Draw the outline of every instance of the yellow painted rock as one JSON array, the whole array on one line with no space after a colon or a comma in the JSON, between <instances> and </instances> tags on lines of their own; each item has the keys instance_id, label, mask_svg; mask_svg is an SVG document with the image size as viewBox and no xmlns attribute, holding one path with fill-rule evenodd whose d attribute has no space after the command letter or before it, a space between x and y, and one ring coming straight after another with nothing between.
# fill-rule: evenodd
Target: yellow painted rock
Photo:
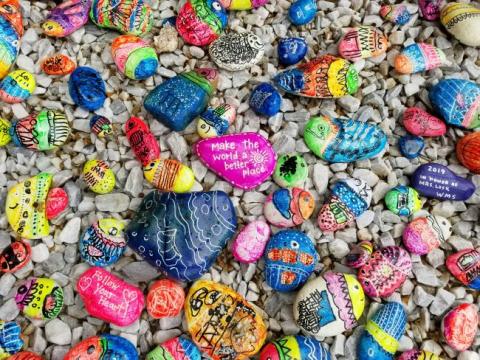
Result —
<instances>
[{"instance_id":1,"label":"yellow painted rock","mask_svg":"<svg viewBox=\"0 0 480 360\"><path fill-rule=\"evenodd\" d=\"M480 9L474 6L469 4L452 2L446 5L442 10L440 16L441 22L449 33L453 35L457 40L466 45L475 47L480 45Z\"/></svg>"},{"instance_id":2,"label":"yellow painted rock","mask_svg":"<svg viewBox=\"0 0 480 360\"><path fill-rule=\"evenodd\" d=\"M147 181L149 182L158 189L165 191L172 191L178 193L184 193L190 190L194 183L194 175L192 170L187 166L176 160L168 159L157 159L144 167L144 175Z\"/></svg>"},{"instance_id":3,"label":"yellow painted rock","mask_svg":"<svg viewBox=\"0 0 480 360\"><path fill-rule=\"evenodd\" d=\"M63 290L53 279L47 278L28 278L18 289L15 298L17 305L24 315L31 319L36 319L47 320L56 318L63 308L64 301Z\"/></svg>"},{"instance_id":4,"label":"yellow painted rock","mask_svg":"<svg viewBox=\"0 0 480 360\"><path fill-rule=\"evenodd\" d=\"M34 75L24 70L17 70L8 74L0 83L0 101L12 104L22 102L28 99L34 92L36 87L36 83Z\"/></svg>"},{"instance_id":5,"label":"yellow painted rock","mask_svg":"<svg viewBox=\"0 0 480 360\"><path fill-rule=\"evenodd\" d=\"M2 118L0 118L0 146L4 146L11 142L11 138L9 130L11 126L10 122Z\"/></svg>"},{"instance_id":6,"label":"yellow painted rock","mask_svg":"<svg viewBox=\"0 0 480 360\"><path fill-rule=\"evenodd\" d=\"M96 193L101 194L106 194L111 192L114 188L116 183L115 176L113 172L105 161L101 160L90 160L85 163L83 170L83 178L90 190Z\"/></svg>"}]
</instances>

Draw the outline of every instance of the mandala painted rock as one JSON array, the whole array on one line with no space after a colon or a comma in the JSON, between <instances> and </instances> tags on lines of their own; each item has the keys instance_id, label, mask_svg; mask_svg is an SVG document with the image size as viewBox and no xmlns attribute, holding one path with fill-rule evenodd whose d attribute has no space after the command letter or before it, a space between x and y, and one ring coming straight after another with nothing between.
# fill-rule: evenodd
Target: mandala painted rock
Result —
<instances>
[{"instance_id":1,"label":"mandala painted rock","mask_svg":"<svg viewBox=\"0 0 480 360\"><path fill-rule=\"evenodd\" d=\"M24 342L21 338L21 329L19 325L15 322L7 322L0 320L0 358L5 359L11 359L10 355L12 355L18 352L23 348Z\"/></svg>"},{"instance_id":2,"label":"mandala painted rock","mask_svg":"<svg viewBox=\"0 0 480 360\"><path fill-rule=\"evenodd\" d=\"M93 68L83 66L81 67L77 67L72 73L68 82L69 92L71 97L75 104L90 111L94 111L102 107L107 96L105 84L99 73Z\"/></svg>"},{"instance_id":3,"label":"mandala painted rock","mask_svg":"<svg viewBox=\"0 0 480 360\"><path fill-rule=\"evenodd\" d=\"M447 4L441 9L440 20L448 32L456 38L460 42L465 45L476 47L476 46L480 46L480 9L470 4L452 2Z\"/></svg>"},{"instance_id":4,"label":"mandala painted rock","mask_svg":"<svg viewBox=\"0 0 480 360\"><path fill-rule=\"evenodd\" d=\"M211 58L216 64L220 68L230 71L238 71L250 68L261 60L264 54L264 45L260 37L251 32L239 33L232 32L221 36L209 45L209 53Z\"/></svg>"},{"instance_id":5,"label":"mandala painted rock","mask_svg":"<svg viewBox=\"0 0 480 360\"><path fill-rule=\"evenodd\" d=\"M410 187L400 185L388 191L385 197L385 203L388 209L395 214L403 216L409 216L420 210L422 206L422 204L417 191Z\"/></svg>"},{"instance_id":6,"label":"mandala painted rock","mask_svg":"<svg viewBox=\"0 0 480 360\"><path fill-rule=\"evenodd\" d=\"M228 10L249 10L255 8L257 8L264 5L269 1L267 0L221 0L221 2L224 8Z\"/></svg>"},{"instance_id":7,"label":"mandala painted rock","mask_svg":"<svg viewBox=\"0 0 480 360\"><path fill-rule=\"evenodd\" d=\"M354 220L366 211L370 205L372 197L372 190L364 180L352 178L337 181L332 190L331 196L326 204L322 206L318 218L318 223L321 230L325 232L333 232L344 228L353 224Z\"/></svg>"},{"instance_id":8,"label":"mandala painted rock","mask_svg":"<svg viewBox=\"0 0 480 360\"><path fill-rule=\"evenodd\" d=\"M463 201L469 199L475 191L476 188L472 181L457 175L447 167L437 163L428 163L420 166L416 169L411 178L412 185L418 192L424 196L441 200L446 200Z\"/></svg>"},{"instance_id":9,"label":"mandala painted rock","mask_svg":"<svg viewBox=\"0 0 480 360\"><path fill-rule=\"evenodd\" d=\"M180 74L163 82L150 92L144 100L144 107L150 113L160 122L169 128L175 131L182 131L199 115L204 112L208 104L209 99L216 87L218 73L216 70L204 68Z\"/></svg>"},{"instance_id":10,"label":"mandala painted rock","mask_svg":"<svg viewBox=\"0 0 480 360\"><path fill-rule=\"evenodd\" d=\"M51 10L42 26L42 30L47 36L56 37L66 37L82 27L88 22L88 14L93 0L67 0L62 3Z\"/></svg>"},{"instance_id":11,"label":"mandala painted rock","mask_svg":"<svg viewBox=\"0 0 480 360\"><path fill-rule=\"evenodd\" d=\"M480 174L480 132L473 132L465 136L458 141L456 147L456 152L457 158L460 162L463 165L467 168L472 172L476 174Z\"/></svg>"},{"instance_id":12,"label":"mandala painted rock","mask_svg":"<svg viewBox=\"0 0 480 360\"><path fill-rule=\"evenodd\" d=\"M144 307L144 297L142 291L136 287L122 280L108 271L98 267L91 267L78 278L76 288L85 306L86 311L92 316L112 324L123 327L131 324L139 318Z\"/></svg>"},{"instance_id":13,"label":"mandala painted rock","mask_svg":"<svg viewBox=\"0 0 480 360\"><path fill-rule=\"evenodd\" d=\"M357 269L361 267L366 264L366 263L370 258L373 251L373 246L371 242L367 241L363 241L357 245L354 245L351 250L346 257L346 265L353 268Z\"/></svg>"},{"instance_id":14,"label":"mandala painted rock","mask_svg":"<svg viewBox=\"0 0 480 360\"><path fill-rule=\"evenodd\" d=\"M418 157L421 153L425 146L425 142L422 137L408 134L403 136L399 139L399 146L401 154L405 157L409 159L413 159Z\"/></svg>"},{"instance_id":15,"label":"mandala painted rock","mask_svg":"<svg viewBox=\"0 0 480 360\"><path fill-rule=\"evenodd\" d=\"M160 158L160 147L155 137L146 123L139 118L131 116L125 125L125 133L129 143L137 159L145 166Z\"/></svg>"},{"instance_id":16,"label":"mandala painted rock","mask_svg":"<svg viewBox=\"0 0 480 360\"><path fill-rule=\"evenodd\" d=\"M261 184L273 173L276 162L276 155L269 141L262 136L256 133L239 133L201 140L194 145L194 150L199 158L209 169L229 182L233 185L242 189L249 190Z\"/></svg>"},{"instance_id":17,"label":"mandala painted rock","mask_svg":"<svg viewBox=\"0 0 480 360\"><path fill-rule=\"evenodd\" d=\"M395 354L399 346L399 341L405 332L407 319L407 316L401 303L394 302L388 302L380 308L367 323L358 343L357 354L359 360L393 360Z\"/></svg>"},{"instance_id":18,"label":"mandala painted rock","mask_svg":"<svg viewBox=\"0 0 480 360\"><path fill-rule=\"evenodd\" d=\"M145 360L201 360L202 357L200 352L196 345L190 340L184 337L176 337L165 342L159 345L153 350L147 354Z\"/></svg>"},{"instance_id":19,"label":"mandala painted rock","mask_svg":"<svg viewBox=\"0 0 480 360\"><path fill-rule=\"evenodd\" d=\"M441 10L444 6L446 1L444 0L418 0L420 15L427 20L432 21L439 19L440 17Z\"/></svg>"},{"instance_id":20,"label":"mandala painted rock","mask_svg":"<svg viewBox=\"0 0 480 360\"><path fill-rule=\"evenodd\" d=\"M290 20L294 25L298 26L305 25L309 23L315 19L316 13L318 9L316 1L312 0L298 0L293 2L290 7L288 12L288 16Z\"/></svg>"},{"instance_id":21,"label":"mandala painted rock","mask_svg":"<svg viewBox=\"0 0 480 360\"><path fill-rule=\"evenodd\" d=\"M388 40L381 32L372 27L366 26L362 26L360 27L349 30L340 41L338 47L339 53L343 58L355 61L372 57L375 57L385 53L388 46Z\"/></svg>"},{"instance_id":22,"label":"mandala painted rock","mask_svg":"<svg viewBox=\"0 0 480 360\"><path fill-rule=\"evenodd\" d=\"M242 229L235 239L232 246L232 252L235 259L244 263L253 263L262 257L267 243L270 236L270 228L268 224L260 219L249 223Z\"/></svg>"},{"instance_id":23,"label":"mandala painted rock","mask_svg":"<svg viewBox=\"0 0 480 360\"><path fill-rule=\"evenodd\" d=\"M312 338L306 337L299 335L291 336L285 336L268 343L262 350L260 356L260 360L280 360L284 359L295 360L307 360L311 359L320 360L331 360L331 356L329 352L322 343Z\"/></svg>"},{"instance_id":24,"label":"mandala painted rock","mask_svg":"<svg viewBox=\"0 0 480 360\"><path fill-rule=\"evenodd\" d=\"M280 110L282 102L282 98L280 94L271 84L267 83L259 83L253 90L250 96L249 103L250 107L257 114L269 117L276 115Z\"/></svg>"},{"instance_id":25,"label":"mandala painted rock","mask_svg":"<svg viewBox=\"0 0 480 360\"><path fill-rule=\"evenodd\" d=\"M265 279L267 283L272 289L282 292L286 292L295 290L306 282L313 271L319 258L315 247L310 238L301 232L296 230L282 230L270 238L265 251Z\"/></svg>"},{"instance_id":26,"label":"mandala painted rock","mask_svg":"<svg viewBox=\"0 0 480 360\"><path fill-rule=\"evenodd\" d=\"M294 317L297 324L305 333L317 337L335 336L340 334L357 326L365 306L365 296L362 288L354 275L332 272L328 272L310 281L301 288L296 297L293 308Z\"/></svg>"},{"instance_id":27,"label":"mandala painted rock","mask_svg":"<svg viewBox=\"0 0 480 360\"><path fill-rule=\"evenodd\" d=\"M2 251L0 254L0 271L4 273L9 273L14 272L22 268L30 261L31 255L31 248L29 244L21 240L13 242L4 249Z\"/></svg>"},{"instance_id":28,"label":"mandala painted rock","mask_svg":"<svg viewBox=\"0 0 480 360\"><path fill-rule=\"evenodd\" d=\"M475 290L480 290L480 252L474 249L464 249L447 257L446 266L455 278L463 284Z\"/></svg>"},{"instance_id":29,"label":"mandala painted rock","mask_svg":"<svg viewBox=\"0 0 480 360\"><path fill-rule=\"evenodd\" d=\"M445 53L440 49L432 45L425 43L415 43L404 48L395 58L395 69L398 73L405 74L409 74L421 72L448 65L450 63L447 59Z\"/></svg>"},{"instance_id":30,"label":"mandala painted rock","mask_svg":"<svg viewBox=\"0 0 480 360\"><path fill-rule=\"evenodd\" d=\"M328 54L320 56L315 59L303 64L299 65L295 68L284 71L274 77L274 82L285 92L307 97L320 98L336 98L355 93L358 89L360 82L358 74L353 65L346 60Z\"/></svg>"},{"instance_id":31,"label":"mandala painted rock","mask_svg":"<svg viewBox=\"0 0 480 360\"><path fill-rule=\"evenodd\" d=\"M103 138L109 135L113 134L113 125L110 119L107 118L103 116L98 115L94 115L90 120L90 123L89 123L91 131L95 134L100 138Z\"/></svg>"},{"instance_id":32,"label":"mandala painted rock","mask_svg":"<svg viewBox=\"0 0 480 360\"><path fill-rule=\"evenodd\" d=\"M135 218L131 221L126 230L127 244L153 266L160 268L170 277L182 281L192 281L198 278L211 267L220 253L236 231L237 221L234 207L226 193L219 191L186 193L188 194L162 193L154 190L144 198Z\"/></svg>"},{"instance_id":33,"label":"mandala painted rock","mask_svg":"<svg viewBox=\"0 0 480 360\"><path fill-rule=\"evenodd\" d=\"M13 64L15 63L19 51L20 39L22 37L23 33L22 17L20 5L18 0L2 0L0 4L0 79L4 78Z\"/></svg>"},{"instance_id":34,"label":"mandala painted rock","mask_svg":"<svg viewBox=\"0 0 480 360\"><path fill-rule=\"evenodd\" d=\"M380 15L385 19L397 25L405 25L410 20L411 16L406 6L402 4L396 5L389 5L383 4L380 9Z\"/></svg>"},{"instance_id":35,"label":"mandala painted rock","mask_svg":"<svg viewBox=\"0 0 480 360\"><path fill-rule=\"evenodd\" d=\"M112 45L112 56L120 72L131 79L138 80L142 80L154 75L156 72L158 65L158 57L154 48L150 47L148 43L137 36L129 35L123 35L113 40Z\"/></svg>"},{"instance_id":36,"label":"mandala painted rock","mask_svg":"<svg viewBox=\"0 0 480 360\"><path fill-rule=\"evenodd\" d=\"M42 61L41 66L42 71L49 75L66 75L71 73L76 69L76 64L67 56L63 54L58 54L46 58Z\"/></svg>"},{"instance_id":37,"label":"mandala painted rock","mask_svg":"<svg viewBox=\"0 0 480 360\"><path fill-rule=\"evenodd\" d=\"M15 301L18 307L23 314L30 319L49 320L56 318L62 310L64 302L63 297L63 290L54 280L47 278L28 278L17 290Z\"/></svg>"},{"instance_id":38,"label":"mandala painted rock","mask_svg":"<svg viewBox=\"0 0 480 360\"><path fill-rule=\"evenodd\" d=\"M398 246L388 246L376 251L375 251L365 265L360 268L358 274L358 279L362 286L365 293L369 296L373 298L379 297L386 298L393 294L396 290L400 288L411 272L412 264L409 254L402 248Z\"/></svg>"},{"instance_id":39,"label":"mandala painted rock","mask_svg":"<svg viewBox=\"0 0 480 360\"><path fill-rule=\"evenodd\" d=\"M220 1L216 0L188 0L180 9L176 21L176 27L178 32L187 44L199 46L204 46L209 44L219 37L225 27L226 27L228 18L225 9Z\"/></svg>"},{"instance_id":40,"label":"mandala painted rock","mask_svg":"<svg viewBox=\"0 0 480 360\"><path fill-rule=\"evenodd\" d=\"M283 38L279 40L277 49L279 61L281 65L288 66L293 65L301 61L305 56L308 50L308 46L304 38L292 37L290 38Z\"/></svg>"},{"instance_id":41,"label":"mandala painted rock","mask_svg":"<svg viewBox=\"0 0 480 360\"><path fill-rule=\"evenodd\" d=\"M407 225L403 233L403 244L411 254L425 255L434 249L438 248L441 244L446 242L450 236L452 231L450 222L446 218L439 216L427 215L429 216L416 218Z\"/></svg>"},{"instance_id":42,"label":"mandala painted rock","mask_svg":"<svg viewBox=\"0 0 480 360\"><path fill-rule=\"evenodd\" d=\"M307 124L304 131L304 139L307 146L315 155L328 162L350 162L372 158L379 154L385 147L387 143L387 135L377 126L350 119L334 119L324 116L312 117Z\"/></svg>"},{"instance_id":43,"label":"mandala painted rock","mask_svg":"<svg viewBox=\"0 0 480 360\"><path fill-rule=\"evenodd\" d=\"M449 311L442 320L442 333L445 340L448 345L455 350L461 352L467 350L474 342L478 327L479 321L478 309L476 305L472 304L465 304L460 305Z\"/></svg>"},{"instance_id":44,"label":"mandala painted rock","mask_svg":"<svg viewBox=\"0 0 480 360\"><path fill-rule=\"evenodd\" d=\"M312 194L304 189L298 188L284 189L282 188L275 191L267 197L264 207L264 215L268 222L277 227L292 227L300 225L312 215L315 206Z\"/></svg>"},{"instance_id":45,"label":"mandala painted rock","mask_svg":"<svg viewBox=\"0 0 480 360\"><path fill-rule=\"evenodd\" d=\"M207 280L199 280L192 285L187 296L185 306L185 315L189 332L193 340L203 353L207 354L213 360L225 359L225 356L239 360L246 359L259 352L266 338L267 329L259 312L240 295L227 286Z\"/></svg>"},{"instance_id":46,"label":"mandala painted rock","mask_svg":"<svg viewBox=\"0 0 480 360\"><path fill-rule=\"evenodd\" d=\"M467 129L474 129L480 126L480 86L473 82L467 80L455 79L443 79L429 91L429 98L434 108L442 117L447 124Z\"/></svg>"},{"instance_id":47,"label":"mandala painted rock","mask_svg":"<svg viewBox=\"0 0 480 360\"><path fill-rule=\"evenodd\" d=\"M115 176L113 172L105 161L101 160L89 160L84 165L82 174L83 178L89 189L96 193L101 194L106 194L111 192L114 188L116 183Z\"/></svg>"},{"instance_id":48,"label":"mandala painted rock","mask_svg":"<svg viewBox=\"0 0 480 360\"><path fill-rule=\"evenodd\" d=\"M305 182L308 176L308 166L304 158L299 154L287 154L281 155L278 159L273 176L274 181L281 187L295 187L302 186Z\"/></svg>"},{"instance_id":49,"label":"mandala painted rock","mask_svg":"<svg viewBox=\"0 0 480 360\"><path fill-rule=\"evenodd\" d=\"M105 334L101 334L103 335L90 337L77 344L65 355L64 360L80 360L78 359L99 360L115 359L122 360L138 360L138 356L136 348L130 341L120 336Z\"/></svg>"},{"instance_id":50,"label":"mandala painted rock","mask_svg":"<svg viewBox=\"0 0 480 360\"><path fill-rule=\"evenodd\" d=\"M17 70L8 74L0 83L0 101L11 104L18 103L22 102L26 100L32 95L36 88L36 84L34 76L30 73L24 70Z\"/></svg>"},{"instance_id":51,"label":"mandala painted rock","mask_svg":"<svg viewBox=\"0 0 480 360\"><path fill-rule=\"evenodd\" d=\"M422 350L414 349L402 353L397 359L398 360L443 360L443 359L436 355L428 351Z\"/></svg>"},{"instance_id":52,"label":"mandala painted rock","mask_svg":"<svg viewBox=\"0 0 480 360\"><path fill-rule=\"evenodd\" d=\"M446 135L445 134L447 130L445 123L436 117L428 113L424 110L415 106L404 111L403 116L403 125L411 134L419 136L430 137Z\"/></svg>"},{"instance_id":53,"label":"mandala painted rock","mask_svg":"<svg viewBox=\"0 0 480 360\"><path fill-rule=\"evenodd\" d=\"M69 200L68 195L64 189L60 188L53 188L49 191L46 202L46 207L45 211L48 219L52 219L58 216L67 208L69 204Z\"/></svg>"},{"instance_id":54,"label":"mandala painted rock","mask_svg":"<svg viewBox=\"0 0 480 360\"><path fill-rule=\"evenodd\" d=\"M170 159L157 159L144 167L144 178L156 188L163 191L172 191L178 193L184 193L189 191L192 187L194 183L194 175L192 170L187 166L176 160Z\"/></svg>"},{"instance_id":55,"label":"mandala painted rock","mask_svg":"<svg viewBox=\"0 0 480 360\"><path fill-rule=\"evenodd\" d=\"M43 358L39 355L32 352L24 351L22 351L8 358L8 360L43 360Z\"/></svg>"},{"instance_id":56,"label":"mandala painted rock","mask_svg":"<svg viewBox=\"0 0 480 360\"><path fill-rule=\"evenodd\" d=\"M198 135L202 138L208 138L220 136L225 134L231 124L235 121L236 117L236 108L229 104L223 104L213 108L209 107L199 116L197 124L197 131Z\"/></svg>"},{"instance_id":57,"label":"mandala painted rock","mask_svg":"<svg viewBox=\"0 0 480 360\"><path fill-rule=\"evenodd\" d=\"M178 283L168 279L162 279L155 282L149 289L146 301L147 310L150 316L156 319L178 316L183 308L185 300L185 294L183 289Z\"/></svg>"}]
</instances>

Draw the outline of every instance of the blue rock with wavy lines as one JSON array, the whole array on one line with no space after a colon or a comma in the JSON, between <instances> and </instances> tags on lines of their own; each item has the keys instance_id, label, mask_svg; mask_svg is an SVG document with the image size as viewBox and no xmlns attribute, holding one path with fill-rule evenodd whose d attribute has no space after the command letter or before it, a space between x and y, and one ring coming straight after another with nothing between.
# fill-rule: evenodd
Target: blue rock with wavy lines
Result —
<instances>
[{"instance_id":1,"label":"blue rock with wavy lines","mask_svg":"<svg viewBox=\"0 0 480 360\"><path fill-rule=\"evenodd\" d=\"M24 343L20 336L21 332L20 326L15 322L5 322L0 320L0 358L5 358L1 356L10 355L12 355L18 352L22 349Z\"/></svg>"},{"instance_id":2,"label":"blue rock with wavy lines","mask_svg":"<svg viewBox=\"0 0 480 360\"><path fill-rule=\"evenodd\" d=\"M106 89L105 84L98 71L89 67L83 66L75 69L71 75L68 83L70 95L75 104L90 111L94 111L102 107L106 98Z\"/></svg>"}]
</instances>

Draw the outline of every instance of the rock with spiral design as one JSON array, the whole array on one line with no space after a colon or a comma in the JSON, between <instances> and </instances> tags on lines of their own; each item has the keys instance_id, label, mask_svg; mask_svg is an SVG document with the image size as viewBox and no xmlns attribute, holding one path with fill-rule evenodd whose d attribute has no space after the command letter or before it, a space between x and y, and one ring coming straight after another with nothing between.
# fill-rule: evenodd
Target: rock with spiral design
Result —
<instances>
[{"instance_id":1,"label":"rock with spiral design","mask_svg":"<svg viewBox=\"0 0 480 360\"><path fill-rule=\"evenodd\" d=\"M20 5L18 0L1 0L0 3L0 79L4 78L8 73L10 68L15 62L18 55L20 44L20 40L23 34L22 15Z\"/></svg>"}]
</instances>

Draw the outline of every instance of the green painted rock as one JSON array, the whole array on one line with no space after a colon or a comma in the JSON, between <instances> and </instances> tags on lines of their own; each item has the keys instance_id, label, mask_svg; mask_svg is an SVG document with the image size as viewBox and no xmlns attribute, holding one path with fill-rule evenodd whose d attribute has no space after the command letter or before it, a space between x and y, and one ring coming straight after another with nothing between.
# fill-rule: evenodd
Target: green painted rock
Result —
<instances>
[{"instance_id":1,"label":"green painted rock","mask_svg":"<svg viewBox=\"0 0 480 360\"><path fill-rule=\"evenodd\" d=\"M422 205L418 192L414 189L406 186L400 185L388 191L385 197L385 201L387 208L395 214L405 216L409 216L421 209Z\"/></svg>"},{"instance_id":2,"label":"green painted rock","mask_svg":"<svg viewBox=\"0 0 480 360\"><path fill-rule=\"evenodd\" d=\"M277 161L276 167L273 176L274 181L281 187L301 187L304 183L308 176L308 167L306 162L302 156L298 154L294 153L292 154L285 154L279 157Z\"/></svg>"}]
</instances>

